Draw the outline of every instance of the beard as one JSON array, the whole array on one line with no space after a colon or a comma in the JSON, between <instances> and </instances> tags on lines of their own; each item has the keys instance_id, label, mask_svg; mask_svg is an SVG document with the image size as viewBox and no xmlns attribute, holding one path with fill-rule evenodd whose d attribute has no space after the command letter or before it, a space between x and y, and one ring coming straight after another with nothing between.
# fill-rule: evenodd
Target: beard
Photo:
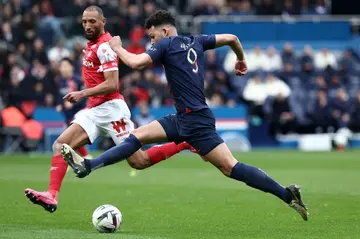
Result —
<instances>
[{"instance_id":1,"label":"beard","mask_svg":"<svg viewBox=\"0 0 360 239\"><path fill-rule=\"evenodd\" d=\"M100 35L100 29L98 28L99 29L94 29L88 32L85 32L85 38L91 41L93 41L97 39Z\"/></svg>"}]
</instances>

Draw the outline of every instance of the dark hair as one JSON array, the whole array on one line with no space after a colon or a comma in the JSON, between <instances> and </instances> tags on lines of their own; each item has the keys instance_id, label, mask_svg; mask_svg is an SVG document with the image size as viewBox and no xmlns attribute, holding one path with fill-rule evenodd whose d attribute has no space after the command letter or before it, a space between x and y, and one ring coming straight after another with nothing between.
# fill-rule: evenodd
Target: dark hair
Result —
<instances>
[{"instance_id":1,"label":"dark hair","mask_svg":"<svg viewBox=\"0 0 360 239\"><path fill-rule=\"evenodd\" d=\"M145 27L146 29L150 29L152 26L156 27L165 24L169 24L173 26L175 26L175 19L171 14L169 11L163 10L159 10L154 13L147 19L145 23Z\"/></svg>"},{"instance_id":2,"label":"dark hair","mask_svg":"<svg viewBox=\"0 0 360 239\"><path fill-rule=\"evenodd\" d=\"M64 59L63 57L60 61L60 63L64 61L66 61L73 66L74 65L72 60L70 58L66 57Z\"/></svg>"},{"instance_id":3,"label":"dark hair","mask_svg":"<svg viewBox=\"0 0 360 239\"><path fill-rule=\"evenodd\" d=\"M100 16L104 16L103 10L99 7L95 5L92 5L88 7L83 11L97 11Z\"/></svg>"}]
</instances>

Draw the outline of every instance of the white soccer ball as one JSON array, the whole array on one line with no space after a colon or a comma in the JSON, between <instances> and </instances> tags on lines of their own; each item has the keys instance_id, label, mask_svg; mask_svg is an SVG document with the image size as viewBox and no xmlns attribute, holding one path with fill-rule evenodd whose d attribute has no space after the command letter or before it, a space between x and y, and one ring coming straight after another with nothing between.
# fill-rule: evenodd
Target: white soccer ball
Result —
<instances>
[{"instance_id":1,"label":"white soccer ball","mask_svg":"<svg viewBox=\"0 0 360 239\"><path fill-rule=\"evenodd\" d=\"M94 226L99 232L106 233L111 233L116 231L120 226L122 222L122 213L115 206L107 204L100 206L93 212L92 218L92 222Z\"/></svg>"}]
</instances>

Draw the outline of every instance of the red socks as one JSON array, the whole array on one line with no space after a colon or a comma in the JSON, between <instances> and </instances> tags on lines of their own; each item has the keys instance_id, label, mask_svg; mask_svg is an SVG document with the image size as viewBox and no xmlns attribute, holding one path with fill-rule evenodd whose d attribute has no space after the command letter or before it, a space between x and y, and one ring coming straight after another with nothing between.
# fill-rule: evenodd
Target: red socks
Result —
<instances>
[{"instance_id":1,"label":"red socks","mask_svg":"<svg viewBox=\"0 0 360 239\"><path fill-rule=\"evenodd\" d=\"M59 192L61 187L61 185L67 170L67 164L63 159L62 155L57 155L52 157L51 169L50 174L50 180L49 187L48 191L55 197L57 196L57 192Z\"/></svg>"},{"instance_id":2,"label":"red socks","mask_svg":"<svg viewBox=\"0 0 360 239\"><path fill-rule=\"evenodd\" d=\"M82 157L84 157L88 156L88 152L86 147L84 146L81 147L77 149L77 150Z\"/></svg>"},{"instance_id":3,"label":"red socks","mask_svg":"<svg viewBox=\"0 0 360 239\"><path fill-rule=\"evenodd\" d=\"M169 143L161 145L157 145L152 147L146 151L153 165L158 163L178 153L183 150L188 149L190 149L191 146L185 142L181 143L177 145L176 144L172 142L173 143Z\"/></svg>"}]
</instances>

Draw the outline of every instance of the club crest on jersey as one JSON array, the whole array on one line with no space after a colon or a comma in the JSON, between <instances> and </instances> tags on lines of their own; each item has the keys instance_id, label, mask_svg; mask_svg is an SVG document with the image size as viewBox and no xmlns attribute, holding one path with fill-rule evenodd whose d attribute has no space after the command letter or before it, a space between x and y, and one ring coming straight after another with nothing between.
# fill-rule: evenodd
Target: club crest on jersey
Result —
<instances>
[{"instance_id":1,"label":"club crest on jersey","mask_svg":"<svg viewBox=\"0 0 360 239\"><path fill-rule=\"evenodd\" d=\"M188 44L182 43L181 42L180 47L185 50L189 49L190 45Z\"/></svg>"}]
</instances>

